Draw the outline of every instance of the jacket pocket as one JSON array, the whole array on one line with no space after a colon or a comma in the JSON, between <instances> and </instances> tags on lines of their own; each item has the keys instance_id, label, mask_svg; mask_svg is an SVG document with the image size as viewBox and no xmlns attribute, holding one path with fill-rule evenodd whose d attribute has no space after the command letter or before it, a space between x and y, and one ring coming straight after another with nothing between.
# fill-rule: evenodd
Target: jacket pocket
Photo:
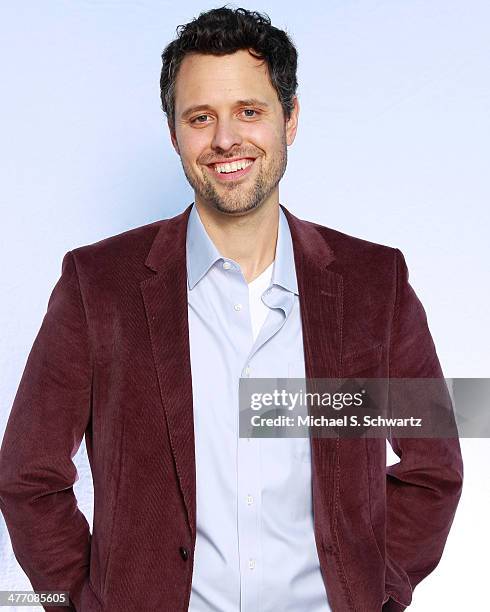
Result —
<instances>
[{"instance_id":1,"label":"jacket pocket","mask_svg":"<svg viewBox=\"0 0 490 612\"><path fill-rule=\"evenodd\" d=\"M343 377L348 377L358 373L376 368L381 361L383 351L383 347L382 343L377 345L360 351L351 352L344 356L342 360L342 373Z\"/></svg>"}]
</instances>

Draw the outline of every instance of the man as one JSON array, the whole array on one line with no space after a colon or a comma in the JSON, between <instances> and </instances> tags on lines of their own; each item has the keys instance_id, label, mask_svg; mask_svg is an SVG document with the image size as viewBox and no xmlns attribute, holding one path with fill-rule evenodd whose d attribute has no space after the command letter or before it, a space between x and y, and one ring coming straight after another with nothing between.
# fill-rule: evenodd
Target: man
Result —
<instances>
[{"instance_id":1,"label":"man","mask_svg":"<svg viewBox=\"0 0 490 612\"><path fill-rule=\"evenodd\" d=\"M238 389L240 378L369 376L442 377L422 305L410 287L404 258L399 250L361 240L295 217L279 203L279 185L298 126L299 106L296 91L296 51L288 36L259 13L222 8L211 10L180 29L178 37L164 50L161 89L172 142L196 199L183 213L68 252L16 395L0 453L0 501L16 557L36 590L69 590L70 610L83 611L330 611L402 611L410 604L414 587L437 566L461 495L463 471L458 439L391 439L400 462L386 469L386 440L325 438L249 439L238 436ZM76 475L72 459L84 435L94 479L94 519L92 535L72 493Z\"/></svg>"}]
</instances>

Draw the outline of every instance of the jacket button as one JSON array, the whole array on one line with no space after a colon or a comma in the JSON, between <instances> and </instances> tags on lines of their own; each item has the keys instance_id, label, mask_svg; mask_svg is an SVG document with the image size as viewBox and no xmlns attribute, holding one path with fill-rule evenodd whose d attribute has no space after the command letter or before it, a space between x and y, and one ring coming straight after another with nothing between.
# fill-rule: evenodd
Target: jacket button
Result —
<instances>
[{"instance_id":1,"label":"jacket button","mask_svg":"<svg viewBox=\"0 0 490 612\"><path fill-rule=\"evenodd\" d=\"M184 561L187 561L189 557L189 551L188 549L184 547L180 547L179 550L181 556Z\"/></svg>"}]
</instances>

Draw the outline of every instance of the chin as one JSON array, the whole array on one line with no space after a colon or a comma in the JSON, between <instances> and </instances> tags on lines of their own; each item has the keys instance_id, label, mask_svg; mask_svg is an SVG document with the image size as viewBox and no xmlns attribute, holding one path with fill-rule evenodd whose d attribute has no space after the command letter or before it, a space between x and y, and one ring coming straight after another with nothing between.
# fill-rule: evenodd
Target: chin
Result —
<instances>
[{"instance_id":1,"label":"chin","mask_svg":"<svg viewBox=\"0 0 490 612\"><path fill-rule=\"evenodd\" d=\"M229 215L238 216L246 214L260 206L260 204L253 204L255 203L240 205L235 207L233 206L221 205L223 204L219 203L212 206L218 211Z\"/></svg>"}]
</instances>

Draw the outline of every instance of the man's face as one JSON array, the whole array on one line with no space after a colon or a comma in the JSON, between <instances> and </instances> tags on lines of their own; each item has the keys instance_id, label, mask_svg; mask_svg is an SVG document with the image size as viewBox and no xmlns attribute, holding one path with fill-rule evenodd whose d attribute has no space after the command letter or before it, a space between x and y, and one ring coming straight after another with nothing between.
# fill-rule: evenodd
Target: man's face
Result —
<instances>
[{"instance_id":1,"label":"man's face","mask_svg":"<svg viewBox=\"0 0 490 612\"><path fill-rule=\"evenodd\" d=\"M285 171L287 162L287 146L293 143L296 131L299 108L297 97L291 118L286 122L277 94L269 80L267 64L253 57L246 49L231 54L220 56L193 53L185 57L177 75L175 99L175 132L171 132L172 143L180 157L185 175L194 190L196 201L223 213L239 215L261 206L267 202L278 201L278 184ZM231 160L241 160L245 168L236 170L235 166L222 166Z\"/></svg>"}]
</instances>

